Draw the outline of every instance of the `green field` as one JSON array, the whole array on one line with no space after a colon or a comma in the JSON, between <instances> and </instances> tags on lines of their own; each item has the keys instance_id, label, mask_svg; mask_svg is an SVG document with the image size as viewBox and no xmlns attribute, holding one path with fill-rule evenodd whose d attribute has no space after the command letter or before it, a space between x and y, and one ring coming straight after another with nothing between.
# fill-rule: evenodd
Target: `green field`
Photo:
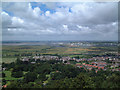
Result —
<instances>
[{"instance_id":1,"label":"green field","mask_svg":"<svg viewBox=\"0 0 120 90\"><path fill-rule=\"evenodd\" d=\"M2 62L8 63L12 62L16 62L15 61L18 57L22 58L20 57L29 56L35 56L36 54L43 55L43 54L48 55L55 55L57 54L61 56L67 56L74 57L79 56L81 58L85 57L85 58L90 56L86 55L83 54L88 53L90 53L88 54L94 53L94 55L98 53L99 55L102 54L107 51L107 53L111 52L112 51L116 51L117 49L117 47L113 46L109 47L105 47L101 46L102 47L98 46L100 47L96 46L98 47L73 47L65 45L63 46L65 47L60 46L56 46L44 45L29 45L31 46L27 45L29 46L22 45L18 45L14 46L10 45L3 45L2 48Z\"/></svg>"},{"instance_id":2,"label":"green field","mask_svg":"<svg viewBox=\"0 0 120 90\"><path fill-rule=\"evenodd\" d=\"M2 50L3 54L2 56L5 57L10 56L8 57L13 57L24 56L26 54L33 54L31 55L36 54L63 54L61 55L66 54L79 54L84 53L88 51L96 51L98 50L87 49L89 48L77 47L73 47L75 48L67 46L61 47L57 47L53 46L55 47L51 46L41 45L39 46L3 46Z\"/></svg>"},{"instance_id":3,"label":"green field","mask_svg":"<svg viewBox=\"0 0 120 90\"><path fill-rule=\"evenodd\" d=\"M8 63L15 62L17 58L2 58L2 62Z\"/></svg>"},{"instance_id":4,"label":"green field","mask_svg":"<svg viewBox=\"0 0 120 90\"><path fill-rule=\"evenodd\" d=\"M11 71L2 71L5 73L6 77L3 78L8 81L12 80L16 80L21 79L24 77L18 78L11 77Z\"/></svg>"},{"instance_id":5,"label":"green field","mask_svg":"<svg viewBox=\"0 0 120 90\"><path fill-rule=\"evenodd\" d=\"M42 45L36 46L37 45L33 46L13 46L3 45L2 51L2 55L3 59L2 57L2 62L8 63L15 62L15 60L19 57L29 56L33 56L37 54L47 54L51 55L58 54L62 56L68 55L71 54L80 54L86 52L87 52L88 49L84 49L80 47L79 48L75 48L66 46L62 47L55 47L46 45Z\"/></svg>"},{"instance_id":6,"label":"green field","mask_svg":"<svg viewBox=\"0 0 120 90\"><path fill-rule=\"evenodd\" d=\"M48 74L46 76L48 79L45 81L42 82L45 84L47 84L51 79L51 75L52 74L56 73L55 72L54 70L52 73L51 71L51 74Z\"/></svg>"}]
</instances>

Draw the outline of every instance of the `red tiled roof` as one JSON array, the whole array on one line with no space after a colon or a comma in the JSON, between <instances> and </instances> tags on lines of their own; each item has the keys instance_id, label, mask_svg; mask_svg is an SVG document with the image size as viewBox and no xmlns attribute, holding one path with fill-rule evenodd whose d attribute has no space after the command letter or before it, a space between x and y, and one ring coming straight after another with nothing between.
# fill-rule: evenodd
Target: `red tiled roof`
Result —
<instances>
[{"instance_id":1,"label":"red tiled roof","mask_svg":"<svg viewBox=\"0 0 120 90\"><path fill-rule=\"evenodd\" d=\"M98 67L98 69L104 69L104 67Z\"/></svg>"},{"instance_id":2,"label":"red tiled roof","mask_svg":"<svg viewBox=\"0 0 120 90\"><path fill-rule=\"evenodd\" d=\"M8 87L6 86L8 85L3 85L4 88Z\"/></svg>"}]
</instances>

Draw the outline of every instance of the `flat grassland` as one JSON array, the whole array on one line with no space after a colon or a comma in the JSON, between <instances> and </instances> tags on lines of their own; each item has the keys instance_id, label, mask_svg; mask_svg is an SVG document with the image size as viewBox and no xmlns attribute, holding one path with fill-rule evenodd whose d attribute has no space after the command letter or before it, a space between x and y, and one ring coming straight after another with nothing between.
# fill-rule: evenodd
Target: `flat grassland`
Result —
<instances>
[{"instance_id":1,"label":"flat grassland","mask_svg":"<svg viewBox=\"0 0 120 90\"><path fill-rule=\"evenodd\" d=\"M80 57L84 57L85 55L83 54L88 53L94 52L94 53L98 52L113 51L115 50L115 47L79 47L81 46L77 47L73 47L65 45L61 46L57 46L45 45L13 45L15 46L9 45L3 45L2 50L2 62L8 63L12 62L16 62L14 61L19 57L29 56L33 56L37 54L42 55L55 55L68 56L72 57L80 55L78 56Z\"/></svg>"},{"instance_id":2,"label":"flat grassland","mask_svg":"<svg viewBox=\"0 0 120 90\"><path fill-rule=\"evenodd\" d=\"M66 47L68 46L61 47L57 47L44 45L36 46L12 46L4 45L2 49L2 55L3 59L2 57L2 62L8 63L12 62L16 62L14 61L19 57L29 56L33 56L37 54L42 54L53 55L58 54L64 56L64 55L73 54L79 54L84 53L91 50L92 49L86 49L79 47L80 48ZM94 49L93 51L95 51Z\"/></svg>"},{"instance_id":3,"label":"flat grassland","mask_svg":"<svg viewBox=\"0 0 120 90\"><path fill-rule=\"evenodd\" d=\"M17 58L2 58L2 61L6 63L8 63L15 62Z\"/></svg>"}]
</instances>

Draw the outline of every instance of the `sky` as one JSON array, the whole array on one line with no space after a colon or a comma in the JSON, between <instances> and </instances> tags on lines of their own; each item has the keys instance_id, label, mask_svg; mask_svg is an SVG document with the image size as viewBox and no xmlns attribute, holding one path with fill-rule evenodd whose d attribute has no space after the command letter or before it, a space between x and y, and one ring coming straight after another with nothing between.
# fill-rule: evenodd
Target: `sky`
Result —
<instances>
[{"instance_id":1,"label":"sky","mask_svg":"<svg viewBox=\"0 0 120 90\"><path fill-rule=\"evenodd\" d=\"M2 4L2 14L1 12L2 18L2 37L3 41L12 41L16 40L23 41L52 41L77 40L83 40L87 41L92 40L100 40L111 41L118 40L118 4L115 2L103 2L105 3L99 2L77 2L79 3L73 2L24 2L5 2L3 3Z\"/></svg>"}]
</instances>

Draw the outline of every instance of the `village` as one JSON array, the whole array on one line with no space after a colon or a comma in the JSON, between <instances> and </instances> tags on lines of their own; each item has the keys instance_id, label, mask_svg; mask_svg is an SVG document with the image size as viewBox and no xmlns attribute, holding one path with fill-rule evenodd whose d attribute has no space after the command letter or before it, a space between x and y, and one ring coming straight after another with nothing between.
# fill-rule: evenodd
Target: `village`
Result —
<instances>
[{"instance_id":1,"label":"village","mask_svg":"<svg viewBox=\"0 0 120 90\"><path fill-rule=\"evenodd\" d=\"M49 60L55 60L60 61L65 64L74 65L76 67L83 68L88 71L91 71L93 68L97 74L97 71L103 69L101 70L107 71L105 70L116 71L120 71L120 62L118 58L119 57L107 56L97 57L99 56L95 57L89 58L81 58L77 59L79 58L73 58L75 57L72 58L68 56L58 57L59 56L44 55L40 55L42 56L37 56L29 57L31 56L27 57L23 57L22 56L21 61L25 62L25 61L32 63L30 64L35 64L38 59L38 61L40 60L44 60L42 61ZM31 58L33 60L30 62ZM75 62L74 64L71 62Z\"/></svg>"}]
</instances>

